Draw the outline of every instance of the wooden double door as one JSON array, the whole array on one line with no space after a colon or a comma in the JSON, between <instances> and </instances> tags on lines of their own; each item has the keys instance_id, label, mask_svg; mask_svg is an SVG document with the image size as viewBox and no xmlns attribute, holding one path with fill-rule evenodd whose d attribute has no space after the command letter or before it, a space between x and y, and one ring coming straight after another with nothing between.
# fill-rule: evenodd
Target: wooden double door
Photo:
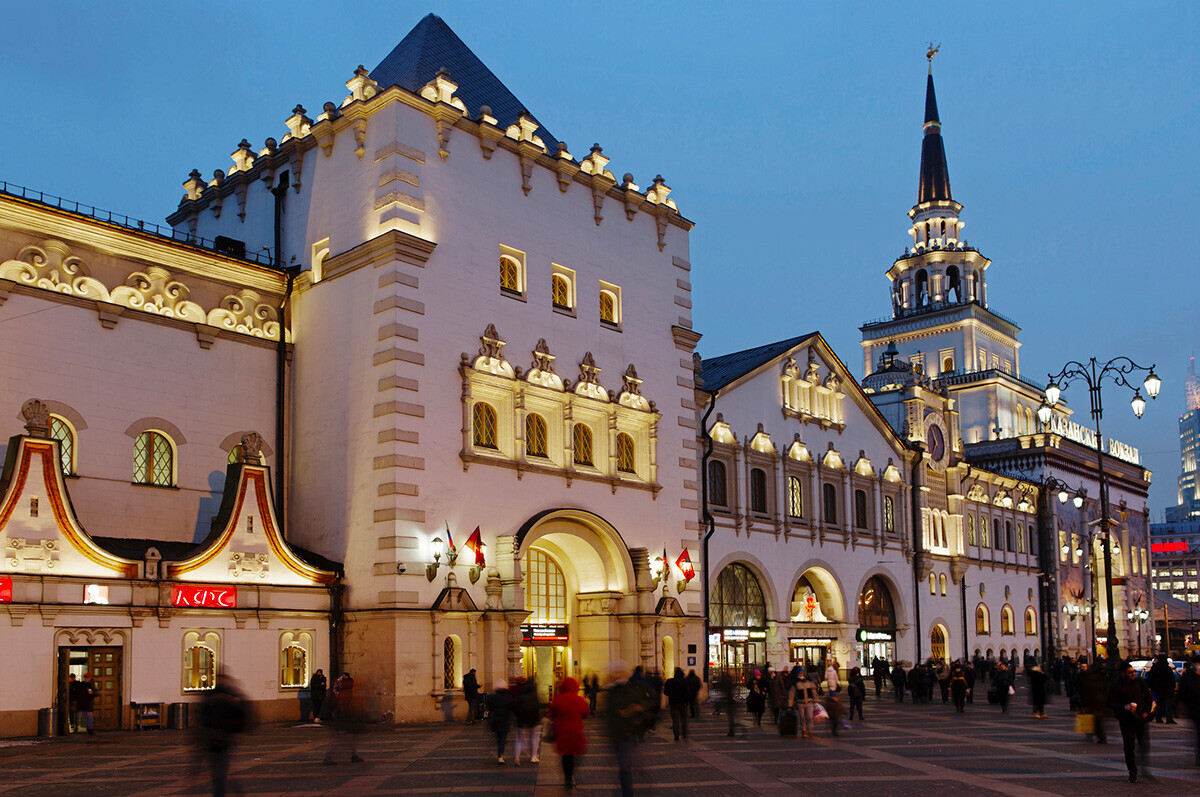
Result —
<instances>
[{"instance_id":1,"label":"wooden double door","mask_svg":"<svg viewBox=\"0 0 1200 797\"><path fill-rule=\"evenodd\" d=\"M116 730L122 728L122 647L59 647L58 652L58 699L60 732L65 734L71 730L74 719L69 698L69 676L74 675L77 681L90 680L96 691L93 704L93 727L97 730Z\"/></svg>"}]
</instances>

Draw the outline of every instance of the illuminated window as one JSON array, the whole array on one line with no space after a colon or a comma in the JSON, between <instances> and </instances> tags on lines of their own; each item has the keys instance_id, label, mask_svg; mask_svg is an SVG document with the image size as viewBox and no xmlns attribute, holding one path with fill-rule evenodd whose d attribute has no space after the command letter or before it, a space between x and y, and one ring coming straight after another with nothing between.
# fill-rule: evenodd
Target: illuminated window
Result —
<instances>
[{"instance_id":1,"label":"illuminated window","mask_svg":"<svg viewBox=\"0 0 1200 797\"><path fill-rule=\"evenodd\" d=\"M1069 549L1066 542L1066 532L1061 530L1058 532L1059 546L1059 556L1060 562L1066 562L1068 557Z\"/></svg>"},{"instance_id":2,"label":"illuminated window","mask_svg":"<svg viewBox=\"0 0 1200 797\"><path fill-rule=\"evenodd\" d=\"M523 293L522 282L522 266L516 256L507 255L501 255L499 262L500 286L503 292L519 295Z\"/></svg>"},{"instance_id":3,"label":"illuminated window","mask_svg":"<svg viewBox=\"0 0 1200 797\"><path fill-rule=\"evenodd\" d=\"M968 544L972 546L976 546L975 516L971 514L967 514L967 522Z\"/></svg>"},{"instance_id":4,"label":"illuminated window","mask_svg":"<svg viewBox=\"0 0 1200 797\"><path fill-rule=\"evenodd\" d=\"M947 588L947 578L944 573L939 575L939 590L941 595L945 596Z\"/></svg>"},{"instance_id":5,"label":"illuminated window","mask_svg":"<svg viewBox=\"0 0 1200 797\"><path fill-rule=\"evenodd\" d=\"M308 632L284 632L280 639L280 686L284 688L302 688L307 686L309 681L309 666L313 643L312 634Z\"/></svg>"},{"instance_id":6,"label":"illuminated window","mask_svg":"<svg viewBox=\"0 0 1200 797\"><path fill-rule=\"evenodd\" d=\"M460 639L455 635L451 635L445 638L443 648L443 686L445 690L457 689L461 687L462 679L462 647Z\"/></svg>"},{"instance_id":7,"label":"illuminated window","mask_svg":"<svg viewBox=\"0 0 1200 797\"><path fill-rule=\"evenodd\" d=\"M171 486L173 482L174 449L169 439L165 434L155 431L147 431L140 434L135 440L134 479L135 483L163 486Z\"/></svg>"},{"instance_id":8,"label":"illuminated window","mask_svg":"<svg viewBox=\"0 0 1200 797\"><path fill-rule=\"evenodd\" d=\"M896 529L895 522L895 515L894 498L890 496L884 496L884 531L887 533L894 533Z\"/></svg>"},{"instance_id":9,"label":"illuminated window","mask_svg":"<svg viewBox=\"0 0 1200 797\"><path fill-rule=\"evenodd\" d=\"M625 433L618 433L616 440L617 456L617 465L618 471L626 473L635 473L635 448L633 438L629 435Z\"/></svg>"},{"instance_id":10,"label":"illuminated window","mask_svg":"<svg viewBox=\"0 0 1200 797\"><path fill-rule=\"evenodd\" d=\"M528 456L539 457L543 458L547 457L547 422L540 414L531 413L526 416L526 452Z\"/></svg>"},{"instance_id":11,"label":"illuminated window","mask_svg":"<svg viewBox=\"0 0 1200 797\"><path fill-rule=\"evenodd\" d=\"M227 458L227 464L234 464L243 462L243 450L241 444L237 444L231 449Z\"/></svg>"},{"instance_id":12,"label":"illuminated window","mask_svg":"<svg viewBox=\"0 0 1200 797\"><path fill-rule=\"evenodd\" d=\"M788 505L789 515L794 518L803 518L803 492L801 479L795 476L788 476Z\"/></svg>"},{"instance_id":13,"label":"illuminated window","mask_svg":"<svg viewBox=\"0 0 1200 797\"><path fill-rule=\"evenodd\" d=\"M1017 529L1017 553L1025 553L1025 543L1024 528L1022 524L1018 524Z\"/></svg>"},{"instance_id":14,"label":"illuminated window","mask_svg":"<svg viewBox=\"0 0 1200 797\"><path fill-rule=\"evenodd\" d=\"M982 548L986 548L990 547L989 533L986 518L979 514L979 523L978 525L980 537L980 544Z\"/></svg>"},{"instance_id":15,"label":"illuminated window","mask_svg":"<svg viewBox=\"0 0 1200 797\"><path fill-rule=\"evenodd\" d=\"M1031 636L1036 635L1037 632L1036 627L1037 623L1035 610L1031 607L1026 609L1025 618L1025 634Z\"/></svg>"},{"instance_id":16,"label":"illuminated window","mask_svg":"<svg viewBox=\"0 0 1200 797\"><path fill-rule=\"evenodd\" d=\"M759 468L753 468L750 472L750 497L751 511L762 513L767 512L767 499L766 476L763 470Z\"/></svg>"},{"instance_id":17,"label":"illuminated window","mask_svg":"<svg viewBox=\"0 0 1200 797\"><path fill-rule=\"evenodd\" d=\"M575 464L593 466L593 437L591 428L584 423L576 423L573 428L573 460Z\"/></svg>"},{"instance_id":18,"label":"illuminated window","mask_svg":"<svg viewBox=\"0 0 1200 797\"><path fill-rule=\"evenodd\" d=\"M983 603L978 605L976 613L976 626L978 634L990 634L990 615L989 611Z\"/></svg>"},{"instance_id":19,"label":"illuminated window","mask_svg":"<svg viewBox=\"0 0 1200 797\"><path fill-rule=\"evenodd\" d=\"M183 670L183 691L206 691L214 688L217 676L218 635L214 632L199 632L193 631L185 634L184 639Z\"/></svg>"},{"instance_id":20,"label":"illuminated window","mask_svg":"<svg viewBox=\"0 0 1200 797\"><path fill-rule=\"evenodd\" d=\"M566 606L567 606L565 581L563 571L554 559L540 549L534 548L529 551L523 568L525 583L526 605L531 612L528 622L537 623L563 624L567 622Z\"/></svg>"},{"instance_id":21,"label":"illuminated window","mask_svg":"<svg viewBox=\"0 0 1200 797\"><path fill-rule=\"evenodd\" d=\"M766 625L765 601L758 580L746 566L738 563L728 565L720 572L710 599L710 625L720 628L747 628L762 627Z\"/></svg>"},{"instance_id":22,"label":"illuminated window","mask_svg":"<svg viewBox=\"0 0 1200 797\"><path fill-rule=\"evenodd\" d=\"M66 419L56 415L51 415L49 423L49 437L60 442L60 459L63 475L73 475L75 471L76 436L74 429Z\"/></svg>"},{"instance_id":23,"label":"illuminated window","mask_svg":"<svg viewBox=\"0 0 1200 797\"><path fill-rule=\"evenodd\" d=\"M1070 547L1070 551L1071 559L1073 564L1078 564L1081 558L1081 548L1079 542L1079 538L1078 534L1071 533L1070 538L1071 542Z\"/></svg>"},{"instance_id":24,"label":"illuminated window","mask_svg":"<svg viewBox=\"0 0 1200 797\"><path fill-rule=\"evenodd\" d=\"M867 528L867 498L864 490L855 490L854 496L855 508L855 527L863 529Z\"/></svg>"},{"instance_id":25,"label":"illuminated window","mask_svg":"<svg viewBox=\"0 0 1200 797\"><path fill-rule=\"evenodd\" d=\"M605 282L600 283L599 299L600 319L603 324L615 327L621 325L621 295L619 287Z\"/></svg>"},{"instance_id":26,"label":"illuminated window","mask_svg":"<svg viewBox=\"0 0 1200 797\"><path fill-rule=\"evenodd\" d=\"M823 511L823 518L825 523L830 524L837 524L837 497L836 488L831 483L824 483L822 487Z\"/></svg>"},{"instance_id":27,"label":"illuminated window","mask_svg":"<svg viewBox=\"0 0 1200 797\"><path fill-rule=\"evenodd\" d=\"M1015 623L1014 612L1010 605L1005 604L1002 610L1002 626L1001 631L1002 635L1015 635Z\"/></svg>"},{"instance_id":28,"label":"illuminated window","mask_svg":"<svg viewBox=\"0 0 1200 797\"><path fill-rule=\"evenodd\" d=\"M724 462L717 460L710 460L708 467L708 493L709 503L717 506L724 507L728 506L726 466Z\"/></svg>"},{"instance_id":29,"label":"illuminated window","mask_svg":"<svg viewBox=\"0 0 1200 797\"><path fill-rule=\"evenodd\" d=\"M473 406L472 417L473 442L475 446L496 450L498 449L497 438L497 414L495 408L484 402L478 402Z\"/></svg>"},{"instance_id":30,"label":"illuminated window","mask_svg":"<svg viewBox=\"0 0 1200 797\"><path fill-rule=\"evenodd\" d=\"M937 595L937 579L935 573L929 573L929 589L931 595Z\"/></svg>"},{"instance_id":31,"label":"illuminated window","mask_svg":"<svg viewBox=\"0 0 1200 797\"><path fill-rule=\"evenodd\" d=\"M884 579L880 576L872 576L866 583L859 597L858 610L859 624L861 628L876 629L896 629L896 616L891 593Z\"/></svg>"}]
</instances>

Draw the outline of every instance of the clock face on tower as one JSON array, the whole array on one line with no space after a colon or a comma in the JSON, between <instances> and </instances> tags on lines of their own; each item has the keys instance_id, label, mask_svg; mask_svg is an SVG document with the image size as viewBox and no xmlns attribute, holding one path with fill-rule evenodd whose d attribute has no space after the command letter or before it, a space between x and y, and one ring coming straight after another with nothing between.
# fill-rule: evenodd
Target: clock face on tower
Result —
<instances>
[{"instance_id":1,"label":"clock face on tower","mask_svg":"<svg viewBox=\"0 0 1200 797\"><path fill-rule=\"evenodd\" d=\"M928 466L936 472L944 472L949 462L948 430L946 422L940 413L930 412L924 419L926 451L929 457Z\"/></svg>"}]
</instances>

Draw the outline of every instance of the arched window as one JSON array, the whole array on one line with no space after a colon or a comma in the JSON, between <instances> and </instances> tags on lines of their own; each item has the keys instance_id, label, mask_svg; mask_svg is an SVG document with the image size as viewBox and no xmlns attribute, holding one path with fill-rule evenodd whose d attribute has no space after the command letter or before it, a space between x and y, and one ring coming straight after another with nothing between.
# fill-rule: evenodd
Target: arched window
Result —
<instances>
[{"instance_id":1,"label":"arched window","mask_svg":"<svg viewBox=\"0 0 1200 797\"><path fill-rule=\"evenodd\" d=\"M767 513L767 499L766 476L765 471L759 468L752 468L750 472L750 495L751 511L762 513Z\"/></svg>"},{"instance_id":2,"label":"arched window","mask_svg":"<svg viewBox=\"0 0 1200 797\"><path fill-rule=\"evenodd\" d=\"M1016 551L1015 541L1013 535L1013 525L1011 521L1005 521L1006 543L1005 550L1010 551Z\"/></svg>"},{"instance_id":3,"label":"arched window","mask_svg":"<svg viewBox=\"0 0 1200 797\"><path fill-rule=\"evenodd\" d=\"M855 527L863 529L867 528L867 496L864 490L855 490L854 496L855 510Z\"/></svg>"},{"instance_id":4,"label":"arched window","mask_svg":"<svg viewBox=\"0 0 1200 797\"><path fill-rule=\"evenodd\" d=\"M1015 623L1014 612L1010 605L1005 604L1002 609L1002 626L1001 633L1004 635L1015 635Z\"/></svg>"},{"instance_id":5,"label":"arched window","mask_svg":"<svg viewBox=\"0 0 1200 797\"><path fill-rule=\"evenodd\" d=\"M473 407L472 417L473 441L475 446L494 450L498 450L497 435L497 414L495 408L484 402L476 402Z\"/></svg>"},{"instance_id":6,"label":"arched window","mask_svg":"<svg viewBox=\"0 0 1200 797\"><path fill-rule=\"evenodd\" d=\"M1033 636L1037 634L1037 628L1036 613L1033 607L1028 607L1025 613L1025 635Z\"/></svg>"},{"instance_id":7,"label":"arched window","mask_svg":"<svg viewBox=\"0 0 1200 797\"><path fill-rule=\"evenodd\" d=\"M803 492L802 483L799 477L793 476L788 476L788 512L790 517L795 518L803 518Z\"/></svg>"},{"instance_id":8,"label":"arched window","mask_svg":"<svg viewBox=\"0 0 1200 797\"><path fill-rule=\"evenodd\" d=\"M1032 554L1037 552L1035 536L1035 525L1031 523L1027 528L1027 551ZM1143 573L1145 571L1143 565Z\"/></svg>"},{"instance_id":9,"label":"arched window","mask_svg":"<svg viewBox=\"0 0 1200 797\"><path fill-rule=\"evenodd\" d=\"M968 543L971 546L975 546L976 542L975 519L974 515L967 513L967 521Z\"/></svg>"},{"instance_id":10,"label":"arched window","mask_svg":"<svg viewBox=\"0 0 1200 797\"><path fill-rule=\"evenodd\" d=\"M1024 526L1018 523L1017 530L1017 550L1020 554L1025 552L1025 543Z\"/></svg>"},{"instance_id":11,"label":"arched window","mask_svg":"<svg viewBox=\"0 0 1200 797\"><path fill-rule=\"evenodd\" d=\"M935 573L929 573L929 587L931 595L937 595L937 579Z\"/></svg>"},{"instance_id":12,"label":"arched window","mask_svg":"<svg viewBox=\"0 0 1200 797\"><path fill-rule=\"evenodd\" d=\"M606 290L601 290L599 296L600 319L604 324L615 325L619 323L618 302L616 296L612 291Z\"/></svg>"},{"instance_id":13,"label":"arched window","mask_svg":"<svg viewBox=\"0 0 1200 797\"><path fill-rule=\"evenodd\" d=\"M581 422L575 424L573 428L573 460L575 464L593 466L593 442L592 429L586 424Z\"/></svg>"},{"instance_id":14,"label":"arched window","mask_svg":"<svg viewBox=\"0 0 1200 797\"><path fill-rule=\"evenodd\" d=\"M49 422L49 437L60 442L60 459L63 475L74 475L75 469L76 435L73 427L65 418L51 414Z\"/></svg>"},{"instance_id":15,"label":"arched window","mask_svg":"<svg viewBox=\"0 0 1200 797\"><path fill-rule=\"evenodd\" d=\"M227 459L227 464L235 464L243 462L243 449L240 443L230 449Z\"/></svg>"},{"instance_id":16,"label":"arched window","mask_svg":"<svg viewBox=\"0 0 1200 797\"><path fill-rule=\"evenodd\" d=\"M939 575L939 586L940 594L944 597L947 593L947 578L944 573Z\"/></svg>"},{"instance_id":17,"label":"arched window","mask_svg":"<svg viewBox=\"0 0 1200 797\"><path fill-rule=\"evenodd\" d=\"M917 308L929 304L928 279L928 275L925 269L922 269L917 272L916 276L915 295Z\"/></svg>"},{"instance_id":18,"label":"arched window","mask_svg":"<svg viewBox=\"0 0 1200 797\"><path fill-rule=\"evenodd\" d=\"M944 661L946 658L946 635L942 625L937 625L932 629L931 636L931 657L936 661Z\"/></svg>"},{"instance_id":19,"label":"arched window","mask_svg":"<svg viewBox=\"0 0 1200 797\"><path fill-rule=\"evenodd\" d=\"M134 481L141 484L164 486L171 486L174 482L174 448L166 434L155 431L147 431L139 434L135 441L134 474Z\"/></svg>"},{"instance_id":20,"label":"arched window","mask_svg":"<svg viewBox=\"0 0 1200 797\"><path fill-rule=\"evenodd\" d=\"M571 309L570 289L570 285L567 278L561 274L554 274L552 277L552 302L555 307L561 309Z\"/></svg>"},{"instance_id":21,"label":"arched window","mask_svg":"<svg viewBox=\"0 0 1200 797\"><path fill-rule=\"evenodd\" d=\"M443 651L443 689L450 690L461 688L462 677L461 654L461 647L458 637L453 634L444 638Z\"/></svg>"},{"instance_id":22,"label":"arched window","mask_svg":"<svg viewBox=\"0 0 1200 797\"><path fill-rule=\"evenodd\" d=\"M790 619L794 622L835 622L834 618L825 612L827 608L830 612L840 611L840 607L829 605L833 601L827 598L827 604L823 606L815 588L808 576L804 575L798 581L792 595Z\"/></svg>"},{"instance_id":23,"label":"arched window","mask_svg":"<svg viewBox=\"0 0 1200 797\"><path fill-rule=\"evenodd\" d=\"M977 634L990 634L990 614L985 604L980 603L977 608L976 615L976 624ZM991 654L989 651L989 658Z\"/></svg>"},{"instance_id":24,"label":"arched window","mask_svg":"<svg viewBox=\"0 0 1200 797\"><path fill-rule=\"evenodd\" d=\"M894 533L896 529L895 522L895 503L893 496L884 496L884 533Z\"/></svg>"},{"instance_id":25,"label":"arched window","mask_svg":"<svg viewBox=\"0 0 1200 797\"><path fill-rule=\"evenodd\" d=\"M859 597L858 610L859 625L863 628L878 630L894 630L896 626L896 615L890 591L884 579L879 576L872 576L866 583Z\"/></svg>"},{"instance_id":26,"label":"arched window","mask_svg":"<svg viewBox=\"0 0 1200 797\"><path fill-rule=\"evenodd\" d=\"M217 652L219 638L216 632L192 632L184 635L183 674L183 691L203 691L213 689L216 683L217 669Z\"/></svg>"},{"instance_id":27,"label":"arched window","mask_svg":"<svg viewBox=\"0 0 1200 797\"><path fill-rule=\"evenodd\" d=\"M308 681L307 667L308 659L307 651L300 645L290 644L281 649L281 671L280 686L285 687L302 687L307 685Z\"/></svg>"},{"instance_id":28,"label":"arched window","mask_svg":"<svg viewBox=\"0 0 1200 797\"><path fill-rule=\"evenodd\" d=\"M722 507L728 506L726 469L725 463L719 460L710 460L708 467L708 499L710 504Z\"/></svg>"},{"instance_id":29,"label":"arched window","mask_svg":"<svg viewBox=\"0 0 1200 797\"><path fill-rule=\"evenodd\" d=\"M744 564L734 563L725 567L718 576L710 603L710 625L717 627L746 628L753 627L764 627L766 623L765 601L758 581L750 570Z\"/></svg>"},{"instance_id":30,"label":"arched window","mask_svg":"<svg viewBox=\"0 0 1200 797\"><path fill-rule=\"evenodd\" d=\"M547 458L547 423L544 417L536 413L529 413L526 417L526 428L525 432L526 452L528 456Z\"/></svg>"},{"instance_id":31,"label":"arched window","mask_svg":"<svg viewBox=\"0 0 1200 797\"><path fill-rule=\"evenodd\" d=\"M633 438L629 434L623 433L618 433L616 440L617 456L617 465L618 471L626 473L635 473L635 450Z\"/></svg>"},{"instance_id":32,"label":"arched window","mask_svg":"<svg viewBox=\"0 0 1200 797\"><path fill-rule=\"evenodd\" d=\"M982 548L986 548L990 547L989 531L988 530L987 520L983 515L979 515L979 522L980 544Z\"/></svg>"},{"instance_id":33,"label":"arched window","mask_svg":"<svg viewBox=\"0 0 1200 797\"><path fill-rule=\"evenodd\" d=\"M501 290L511 293L520 294L522 290L521 286L520 273L521 269L520 265L514 258L507 256L501 256L499 261L500 281Z\"/></svg>"},{"instance_id":34,"label":"arched window","mask_svg":"<svg viewBox=\"0 0 1200 797\"><path fill-rule=\"evenodd\" d=\"M823 511L823 518L825 523L830 524L837 524L837 494L836 489L832 483L824 483L822 487Z\"/></svg>"},{"instance_id":35,"label":"arched window","mask_svg":"<svg viewBox=\"0 0 1200 797\"><path fill-rule=\"evenodd\" d=\"M567 603L565 581L562 569L554 559L542 550L535 548L529 550L524 566L526 598L526 608L531 611L528 623L562 624L567 622Z\"/></svg>"},{"instance_id":36,"label":"arched window","mask_svg":"<svg viewBox=\"0 0 1200 797\"><path fill-rule=\"evenodd\" d=\"M948 374L954 371L954 361L953 356L947 356L942 359L941 368L941 374Z\"/></svg>"},{"instance_id":37,"label":"arched window","mask_svg":"<svg viewBox=\"0 0 1200 797\"><path fill-rule=\"evenodd\" d=\"M1001 534L1001 527L999 519L993 519L993 541L996 550L1002 550L1004 541Z\"/></svg>"}]
</instances>

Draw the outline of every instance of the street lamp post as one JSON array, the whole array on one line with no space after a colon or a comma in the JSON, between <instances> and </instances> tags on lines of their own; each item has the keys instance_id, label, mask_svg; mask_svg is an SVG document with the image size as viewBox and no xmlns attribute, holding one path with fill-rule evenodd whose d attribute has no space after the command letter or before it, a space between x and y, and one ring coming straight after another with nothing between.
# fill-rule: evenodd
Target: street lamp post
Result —
<instances>
[{"instance_id":1,"label":"street lamp post","mask_svg":"<svg viewBox=\"0 0 1200 797\"><path fill-rule=\"evenodd\" d=\"M1045 402L1039 407L1038 418L1047 425L1052 417L1052 409L1060 399L1062 386L1078 380L1084 381L1088 386L1091 412L1095 429L1095 446L1097 461L1104 564L1108 630L1106 646L1106 657L1110 671L1114 673L1120 658L1113 599L1111 533L1109 517L1108 492L1104 467L1103 441L1100 426L1103 411L1101 389L1105 379L1134 391L1130 406L1139 419L1145 410L1146 403L1138 387L1130 384L1126 377L1136 372L1148 372L1143 384L1150 399L1156 399L1161 387L1161 379L1155 374L1153 364L1148 368L1138 365L1127 357L1116 357L1100 365L1095 358L1090 358L1086 365L1077 361L1070 361L1056 374L1050 376L1045 392Z\"/></svg>"},{"instance_id":2,"label":"street lamp post","mask_svg":"<svg viewBox=\"0 0 1200 797\"><path fill-rule=\"evenodd\" d=\"M1136 623L1138 631L1138 655L1142 656L1142 627L1149 617L1149 613L1147 610L1138 608L1127 613L1127 619Z\"/></svg>"}]
</instances>

